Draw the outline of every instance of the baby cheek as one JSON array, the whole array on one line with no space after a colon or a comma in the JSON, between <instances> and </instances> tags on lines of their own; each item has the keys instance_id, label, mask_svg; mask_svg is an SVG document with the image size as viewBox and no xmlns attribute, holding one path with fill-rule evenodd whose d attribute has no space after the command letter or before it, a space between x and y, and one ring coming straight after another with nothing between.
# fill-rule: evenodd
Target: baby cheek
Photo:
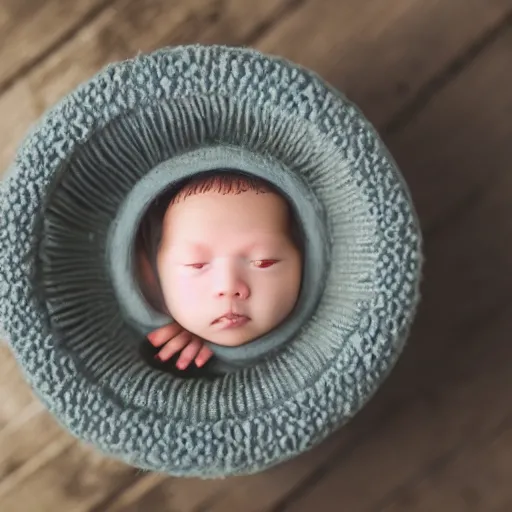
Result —
<instances>
[{"instance_id":1,"label":"baby cheek","mask_svg":"<svg viewBox=\"0 0 512 512\"><path fill-rule=\"evenodd\" d=\"M282 279L277 287L278 302L284 306L288 307L296 302L299 294L301 279L301 274L299 266L295 266L282 276Z\"/></svg>"},{"instance_id":2,"label":"baby cheek","mask_svg":"<svg viewBox=\"0 0 512 512\"><path fill-rule=\"evenodd\" d=\"M175 280L173 294L176 298L176 300L187 306L196 306L204 302L206 296L206 292L198 281L183 275L178 275Z\"/></svg>"}]
</instances>

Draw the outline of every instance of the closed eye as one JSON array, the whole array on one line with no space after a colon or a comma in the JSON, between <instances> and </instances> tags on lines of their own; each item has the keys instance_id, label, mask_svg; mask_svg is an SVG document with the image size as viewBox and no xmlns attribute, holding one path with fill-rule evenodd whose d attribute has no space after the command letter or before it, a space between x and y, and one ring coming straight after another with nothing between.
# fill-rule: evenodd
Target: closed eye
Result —
<instances>
[{"instance_id":1,"label":"closed eye","mask_svg":"<svg viewBox=\"0 0 512 512\"><path fill-rule=\"evenodd\" d=\"M198 270L203 268L206 264L207 263L196 263L187 265L185 266L193 268L195 269L199 269Z\"/></svg>"},{"instance_id":2,"label":"closed eye","mask_svg":"<svg viewBox=\"0 0 512 512\"><path fill-rule=\"evenodd\" d=\"M267 268L272 266L278 262L277 260L256 260L255 259L254 264L257 268Z\"/></svg>"},{"instance_id":3,"label":"closed eye","mask_svg":"<svg viewBox=\"0 0 512 512\"><path fill-rule=\"evenodd\" d=\"M276 260L257 260L253 261L253 263L257 268L268 268L274 265L279 262ZM195 264L191 264L185 265L188 267L199 270L203 268L208 263L193 263Z\"/></svg>"}]
</instances>

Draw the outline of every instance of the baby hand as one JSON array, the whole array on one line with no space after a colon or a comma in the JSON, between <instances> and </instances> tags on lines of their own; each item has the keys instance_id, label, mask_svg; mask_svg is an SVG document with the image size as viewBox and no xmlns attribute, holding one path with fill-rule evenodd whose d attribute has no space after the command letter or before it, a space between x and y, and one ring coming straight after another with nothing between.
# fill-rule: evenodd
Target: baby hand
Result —
<instances>
[{"instance_id":1,"label":"baby hand","mask_svg":"<svg viewBox=\"0 0 512 512\"><path fill-rule=\"evenodd\" d=\"M158 353L156 357L161 361L166 361L181 350L181 353L176 365L180 369L184 371L194 359L197 366L201 367L212 357L213 353L204 343L200 338L182 328L178 323L174 322L158 329L150 333L147 337L151 344L156 347L163 347Z\"/></svg>"}]
</instances>

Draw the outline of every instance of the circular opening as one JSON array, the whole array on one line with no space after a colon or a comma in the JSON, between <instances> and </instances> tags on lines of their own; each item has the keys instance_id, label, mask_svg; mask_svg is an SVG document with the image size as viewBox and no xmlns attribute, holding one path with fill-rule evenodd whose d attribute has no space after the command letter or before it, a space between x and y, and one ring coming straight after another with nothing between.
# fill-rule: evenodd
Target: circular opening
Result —
<instances>
[{"instance_id":1,"label":"circular opening","mask_svg":"<svg viewBox=\"0 0 512 512\"><path fill-rule=\"evenodd\" d=\"M351 174L350 165L342 151L311 124L264 108L248 100L220 96L202 97L159 103L120 116L92 134L85 143L77 147L56 173L45 198L39 253L42 293L58 348L72 357L79 376L92 380L120 401L176 418L215 421L226 412L262 410L304 389L327 370L334 354L345 348L350 333L356 328L361 305L374 295L373 279L375 270L374 219L368 212L368 204ZM227 168L254 175L270 182L288 197L304 231L305 260L302 291L292 316L273 332L241 347L216 347L216 360L226 362L206 387L203 379L170 378L166 372L156 371L141 354L141 343L147 333L169 322L169 317L150 308L139 291L133 270L133 250L137 228L147 208L161 192L188 177ZM212 399L191 404L188 396L207 393Z\"/></svg>"},{"instance_id":2,"label":"circular opening","mask_svg":"<svg viewBox=\"0 0 512 512\"><path fill-rule=\"evenodd\" d=\"M298 176L272 159L237 148L225 146L211 146L190 151L160 164L144 176L132 189L126 198L113 225L109 243L110 266L117 295L126 319L144 335L172 321L171 316L151 306L137 282L136 264L134 260L134 248L139 227L146 213L158 198L165 198L178 190L181 184L194 177L217 173L221 169L229 169L244 175L256 177L268 183L286 199L306 236L301 237L303 244L303 272L301 289L293 311L282 323L266 334L244 345L231 347L208 343L217 358L234 366L249 364L259 360L290 341L303 324L307 322L320 298L328 269L328 253L329 247L326 229L326 220L321 206Z\"/></svg>"},{"instance_id":3,"label":"circular opening","mask_svg":"<svg viewBox=\"0 0 512 512\"><path fill-rule=\"evenodd\" d=\"M267 180L234 168L232 169L214 169L210 172L202 172L177 182L163 190L144 211L137 229L133 254L135 282L149 307L161 314L169 317L169 322L173 321L173 315L167 306L157 264L157 256L163 236L164 217L172 205L185 200L192 195L200 195L210 191L225 195L238 195L250 191L266 194L270 193L277 196L285 203L287 220L286 231L287 238L300 255L301 263L300 283L296 303L301 292L303 278L304 252L305 246L303 229L296 212L289 199L282 191ZM148 347L146 343L141 343L141 355L150 365L171 373L176 373L175 366L181 351L176 354L169 360L159 361L156 357L161 348ZM220 365L215 363L207 365L202 372L192 363L185 371L181 370L178 374L184 377L210 374L214 368L220 370ZM242 287L246 284L251 297L261 279L248 279L244 276ZM213 291L209 288L207 293L202 293L193 304L199 306L199 300L204 300L205 307ZM267 332L272 331L292 314L295 305L287 315ZM255 341L256 336L247 341L241 340L230 346L238 346ZM218 344L204 337L214 353ZM240 308L250 306L245 300L238 300ZM189 279L186 291L194 287L194 279ZM220 247L216 248L223 250L222 233L218 232ZM266 294L273 294L280 291L274 287L274 291L265 290ZM193 232L187 231L187 236L194 236Z\"/></svg>"}]
</instances>

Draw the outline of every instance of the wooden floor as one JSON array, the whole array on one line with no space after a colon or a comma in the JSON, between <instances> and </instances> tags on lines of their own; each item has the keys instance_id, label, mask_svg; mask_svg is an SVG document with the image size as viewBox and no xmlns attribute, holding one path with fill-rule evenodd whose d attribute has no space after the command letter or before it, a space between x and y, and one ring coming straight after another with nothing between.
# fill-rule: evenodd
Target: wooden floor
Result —
<instances>
[{"instance_id":1,"label":"wooden floor","mask_svg":"<svg viewBox=\"0 0 512 512\"><path fill-rule=\"evenodd\" d=\"M139 472L80 445L37 403L4 344L0 344L0 512L142 511L171 512L411 512L512 512L512 0L193 0L1 0L0 11L0 171L4 172L28 126L60 97L108 63L165 45L194 42L250 45L269 53L280 54L315 70L354 100L379 130L399 164L411 188L425 235L426 260L422 304L407 348L393 374L372 401L351 423L311 452L257 476L213 481L183 480Z\"/></svg>"}]
</instances>

